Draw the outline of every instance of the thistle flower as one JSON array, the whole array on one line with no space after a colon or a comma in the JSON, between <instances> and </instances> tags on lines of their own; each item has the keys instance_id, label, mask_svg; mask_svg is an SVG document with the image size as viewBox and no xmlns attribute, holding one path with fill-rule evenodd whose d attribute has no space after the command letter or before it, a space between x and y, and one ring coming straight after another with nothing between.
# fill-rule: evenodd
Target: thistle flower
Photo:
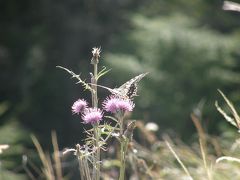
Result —
<instances>
[{"instance_id":1,"label":"thistle flower","mask_svg":"<svg viewBox=\"0 0 240 180\"><path fill-rule=\"evenodd\" d=\"M83 112L87 107L87 102L83 99L78 99L72 106L72 113L74 114L78 114Z\"/></svg>"},{"instance_id":2,"label":"thistle flower","mask_svg":"<svg viewBox=\"0 0 240 180\"><path fill-rule=\"evenodd\" d=\"M102 120L103 116L103 112L100 109L96 108L89 108L85 110L82 116L82 119L86 125L87 124L89 123L93 124Z\"/></svg>"},{"instance_id":3,"label":"thistle flower","mask_svg":"<svg viewBox=\"0 0 240 180\"><path fill-rule=\"evenodd\" d=\"M120 111L126 112L127 111L132 111L135 106L133 102L132 101L128 99L123 99L115 96L111 96L109 97L103 102L103 106L104 110L108 111L106 112L116 113Z\"/></svg>"}]
</instances>

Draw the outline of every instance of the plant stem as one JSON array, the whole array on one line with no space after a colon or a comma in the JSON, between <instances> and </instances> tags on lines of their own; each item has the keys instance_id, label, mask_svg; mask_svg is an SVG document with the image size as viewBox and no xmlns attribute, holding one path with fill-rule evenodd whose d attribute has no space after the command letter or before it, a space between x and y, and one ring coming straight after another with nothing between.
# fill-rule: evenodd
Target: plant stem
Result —
<instances>
[{"instance_id":1,"label":"plant stem","mask_svg":"<svg viewBox=\"0 0 240 180\"><path fill-rule=\"evenodd\" d=\"M95 123L93 126L94 131L95 143L96 151L94 163L94 172L96 172L92 175L96 177L96 180L99 180L100 178L100 153L99 142L99 138L98 123ZM97 108L98 106L97 88L97 87L98 86L93 86L94 92L92 92L92 103L94 108ZM94 71L92 79L92 84L98 85L97 84L97 80L98 68L97 63L93 63Z\"/></svg>"},{"instance_id":2,"label":"plant stem","mask_svg":"<svg viewBox=\"0 0 240 180\"><path fill-rule=\"evenodd\" d=\"M96 170L96 180L99 180L100 178L100 153L99 140L98 125L99 124L95 124L94 127L95 144L96 148L96 157L95 157L96 159L94 163L95 163L94 166L94 167Z\"/></svg>"},{"instance_id":3,"label":"plant stem","mask_svg":"<svg viewBox=\"0 0 240 180\"><path fill-rule=\"evenodd\" d=\"M88 161L85 156L83 159L85 171L86 176L86 180L91 180L89 168Z\"/></svg>"},{"instance_id":4,"label":"plant stem","mask_svg":"<svg viewBox=\"0 0 240 180\"><path fill-rule=\"evenodd\" d=\"M85 175L84 171L84 167L82 161L80 157L78 157L79 168L80 174L81 179L84 179Z\"/></svg>"},{"instance_id":5,"label":"plant stem","mask_svg":"<svg viewBox=\"0 0 240 180\"><path fill-rule=\"evenodd\" d=\"M127 148L126 147L128 143L127 139L125 138L123 134L124 130L123 118L123 114L121 112L121 116L120 114L118 118L119 119L120 127L120 147L121 145L120 154L120 173L119 180L124 180L125 178L125 170L126 156L126 152Z\"/></svg>"},{"instance_id":6,"label":"plant stem","mask_svg":"<svg viewBox=\"0 0 240 180\"><path fill-rule=\"evenodd\" d=\"M124 180L125 178L125 170L126 156L126 144L125 140L121 142L121 150L120 154L121 152L120 163L121 163L120 168L120 175L119 180Z\"/></svg>"},{"instance_id":7,"label":"plant stem","mask_svg":"<svg viewBox=\"0 0 240 180\"><path fill-rule=\"evenodd\" d=\"M123 115L121 115L119 116L120 130L120 134L122 137L124 129L123 122Z\"/></svg>"},{"instance_id":8,"label":"plant stem","mask_svg":"<svg viewBox=\"0 0 240 180\"><path fill-rule=\"evenodd\" d=\"M94 86L93 87L95 92L93 92L93 107L96 108L98 107L98 103L97 90L97 80L98 68L97 64L93 64L94 68L94 73L92 79L93 77L93 82L92 83L96 85Z\"/></svg>"}]
</instances>

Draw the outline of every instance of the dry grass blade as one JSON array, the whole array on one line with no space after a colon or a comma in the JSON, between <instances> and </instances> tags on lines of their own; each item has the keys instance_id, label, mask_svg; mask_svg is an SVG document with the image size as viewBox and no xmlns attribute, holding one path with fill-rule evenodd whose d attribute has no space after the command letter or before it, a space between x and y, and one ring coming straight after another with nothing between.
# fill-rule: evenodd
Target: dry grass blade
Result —
<instances>
[{"instance_id":1,"label":"dry grass blade","mask_svg":"<svg viewBox=\"0 0 240 180\"><path fill-rule=\"evenodd\" d=\"M206 159L207 155L206 151L201 139L199 137L199 141L201 152L202 157L203 161L205 170L209 180L213 179L210 177L212 177L209 169L208 166Z\"/></svg>"},{"instance_id":2,"label":"dry grass blade","mask_svg":"<svg viewBox=\"0 0 240 180\"><path fill-rule=\"evenodd\" d=\"M60 156L58 145L56 132L54 130L52 133L52 142L54 150L54 161L56 165L56 172L57 178L58 180L62 180L63 179L62 174L62 170Z\"/></svg>"},{"instance_id":3,"label":"dry grass blade","mask_svg":"<svg viewBox=\"0 0 240 180\"><path fill-rule=\"evenodd\" d=\"M206 146L206 136L203 128L200 122L199 123L199 119L193 114L191 114L191 118L197 130L199 137L201 140L204 146L205 148Z\"/></svg>"},{"instance_id":4,"label":"dry grass blade","mask_svg":"<svg viewBox=\"0 0 240 180\"><path fill-rule=\"evenodd\" d=\"M218 90L219 92L222 96L230 109L234 118L234 122L236 123L236 126L239 130L240 128L240 118L232 103L231 103L221 90Z\"/></svg>"},{"instance_id":5,"label":"dry grass blade","mask_svg":"<svg viewBox=\"0 0 240 180\"><path fill-rule=\"evenodd\" d=\"M207 153L206 148L207 150L206 146L207 148L206 139L206 135L198 118L193 114L191 114L191 118L197 130L199 137L199 143L202 157L204 165L205 170L209 180L213 179L211 178L211 174L209 170L206 158L207 157Z\"/></svg>"},{"instance_id":6,"label":"dry grass blade","mask_svg":"<svg viewBox=\"0 0 240 180\"><path fill-rule=\"evenodd\" d=\"M220 163L218 162L225 160L235 162L240 163L240 159L238 158L236 158L228 156L223 156L221 157L216 160L216 163Z\"/></svg>"},{"instance_id":7,"label":"dry grass blade","mask_svg":"<svg viewBox=\"0 0 240 180\"><path fill-rule=\"evenodd\" d=\"M29 167L28 169L27 164L28 159L26 155L23 155L22 158L22 166L24 170L28 176L31 180L36 180L36 179L32 173L30 169L29 171ZM41 172L40 173L41 175Z\"/></svg>"},{"instance_id":8,"label":"dry grass blade","mask_svg":"<svg viewBox=\"0 0 240 180\"><path fill-rule=\"evenodd\" d=\"M51 160L50 154L46 153L45 152L45 156L47 160L48 165L48 169L45 169L45 170L48 174L47 178L48 176L49 178L49 180L55 180L56 178L55 177L54 170Z\"/></svg>"},{"instance_id":9,"label":"dry grass blade","mask_svg":"<svg viewBox=\"0 0 240 180\"><path fill-rule=\"evenodd\" d=\"M226 120L227 121L233 125L233 126L238 127L233 118L232 118L225 113L218 104L217 100L215 103L215 105L219 113L223 115L223 116Z\"/></svg>"},{"instance_id":10,"label":"dry grass blade","mask_svg":"<svg viewBox=\"0 0 240 180\"><path fill-rule=\"evenodd\" d=\"M39 175L42 173L40 169L31 161L32 160L28 158L26 164L27 162L29 166Z\"/></svg>"},{"instance_id":11,"label":"dry grass blade","mask_svg":"<svg viewBox=\"0 0 240 180\"><path fill-rule=\"evenodd\" d=\"M48 158L47 156L44 152L39 142L35 136L31 135L31 137L35 146L37 150L41 160L43 164L43 170L42 170L44 174L47 177L45 178L49 180L53 180L55 179L54 177L53 170L50 160L49 156Z\"/></svg>"},{"instance_id":12,"label":"dry grass blade","mask_svg":"<svg viewBox=\"0 0 240 180\"><path fill-rule=\"evenodd\" d=\"M185 166L176 153L173 149L168 142L169 141L165 141L166 144L174 156L177 160L179 164L180 164L184 171L191 180L193 180L193 179L189 172Z\"/></svg>"}]
</instances>

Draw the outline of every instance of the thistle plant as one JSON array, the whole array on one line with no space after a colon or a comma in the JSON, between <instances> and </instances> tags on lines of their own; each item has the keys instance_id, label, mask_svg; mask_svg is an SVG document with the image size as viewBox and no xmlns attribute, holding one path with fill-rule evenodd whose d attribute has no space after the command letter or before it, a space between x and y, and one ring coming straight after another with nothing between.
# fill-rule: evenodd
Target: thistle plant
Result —
<instances>
[{"instance_id":1,"label":"thistle plant","mask_svg":"<svg viewBox=\"0 0 240 180\"><path fill-rule=\"evenodd\" d=\"M88 83L83 81L81 77L72 71L60 66L56 66L63 69L72 75L72 77L78 79L77 83L81 84L85 89L90 91L92 101L91 105L85 100L81 98L74 102L71 109L72 113L80 116L84 124L91 124L93 128L86 131L87 137L83 145L77 144L75 149L68 149L63 153L73 152L77 157L79 164L81 179L92 180L99 180L101 177L101 150L106 151L108 140L111 138L116 138L120 145L120 160L119 180L125 180L126 159L127 157L128 146L132 139L133 134L133 130L135 127L135 121L130 122L125 128L125 114L128 112L133 111L135 105L132 98L137 95L137 83L148 73L141 74L128 81L118 88L113 89L99 85L98 84L98 79L109 71L105 67L98 73L98 67L100 55L100 48L93 48L91 63L93 66L93 71L91 74L91 82ZM98 87L102 87L108 90L111 94L102 102L102 109L98 107ZM112 116L105 116L104 112L112 114Z\"/></svg>"},{"instance_id":2,"label":"thistle plant","mask_svg":"<svg viewBox=\"0 0 240 180\"><path fill-rule=\"evenodd\" d=\"M106 111L113 113L116 118L120 128L119 133L119 137L118 139L120 143L121 148L120 151L120 175L119 180L124 180L125 174L126 156L128 144L131 136L133 132L132 133L131 131L129 137L125 135L127 134L129 130L127 129L125 134L124 131L124 116L125 112L130 111L132 111L135 105L134 104L131 100L127 99L123 99L118 97L112 96L108 98L103 102L103 106Z\"/></svg>"},{"instance_id":3,"label":"thistle plant","mask_svg":"<svg viewBox=\"0 0 240 180\"><path fill-rule=\"evenodd\" d=\"M91 72L91 83L93 84L92 87L94 91L91 91L92 99L92 104L93 108L92 109L88 109L88 111L84 113L83 120L87 123L92 123L94 129L94 133L95 143L96 152L94 160L94 176L96 176L96 180L99 180L100 178L100 148L99 143L100 137L99 130L98 125L99 127L99 121L102 120L102 114L101 110L97 109L98 105L97 86L93 86L94 84L97 85L98 75L98 66L100 54L100 48L93 48L92 55L93 53L93 56L91 60L91 64L93 65L93 70L94 68L93 75Z\"/></svg>"}]
</instances>

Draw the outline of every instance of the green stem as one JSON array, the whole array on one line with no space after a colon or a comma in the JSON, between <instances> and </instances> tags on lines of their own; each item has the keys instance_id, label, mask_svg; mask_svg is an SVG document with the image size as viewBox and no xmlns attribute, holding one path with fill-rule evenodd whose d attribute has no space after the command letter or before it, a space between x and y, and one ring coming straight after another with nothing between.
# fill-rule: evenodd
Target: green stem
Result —
<instances>
[{"instance_id":1,"label":"green stem","mask_svg":"<svg viewBox=\"0 0 240 180\"><path fill-rule=\"evenodd\" d=\"M121 162L120 167L120 175L119 180L124 180L125 178L125 170L126 156L125 157L126 153L126 152L125 148L126 150L125 145L126 145L124 140L122 143L121 141L121 150L120 154L121 152L120 164Z\"/></svg>"},{"instance_id":2,"label":"green stem","mask_svg":"<svg viewBox=\"0 0 240 180\"><path fill-rule=\"evenodd\" d=\"M98 103L97 90L97 86L94 86L94 90L95 92L93 94L93 107L96 108L98 107ZM97 64L92 65L94 66L94 72L93 77L94 75L93 83L97 85L97 80L98 68Z\"/></svg>"},{"instance_id":3,"label":"green stem","mask_svg":"<svg viewBox=\"0 0 240 180\"><path fill-rule=\"evenodd\" d=\"M119 117L120 129L120 134L122 137L124 129L123 122L123 116L121 116Z\"/></svg>"},{"instance_id":4,"label":"green stem","mask_svg":"<svg viewBox=\"0 0 240 180\"><path fill-rule=\"evenodd\" d=\"M96 148L96 157L95 157L96 159L94 163L95 163L94 166L94 167L96 170L96 180L99 180L100 178L100 153L99 140L98 125L99 124L95 124L94 127L95 144Z\"/></svg>"},{"instance_id":5,"label":"green stem","mask_svg":"<svg viewBox=\"0 0 240 180\"><path fill-rule=\"evenodd\" d=\"M123 134L124 130L123 115L122 113L119 117L120 129L120 147L121 145L120 154L120 173L119 180L124 180L125 178L125 174L126 158L126 154L128 142L126 138L125 138Z\"/></svg>"}]
</instances>

